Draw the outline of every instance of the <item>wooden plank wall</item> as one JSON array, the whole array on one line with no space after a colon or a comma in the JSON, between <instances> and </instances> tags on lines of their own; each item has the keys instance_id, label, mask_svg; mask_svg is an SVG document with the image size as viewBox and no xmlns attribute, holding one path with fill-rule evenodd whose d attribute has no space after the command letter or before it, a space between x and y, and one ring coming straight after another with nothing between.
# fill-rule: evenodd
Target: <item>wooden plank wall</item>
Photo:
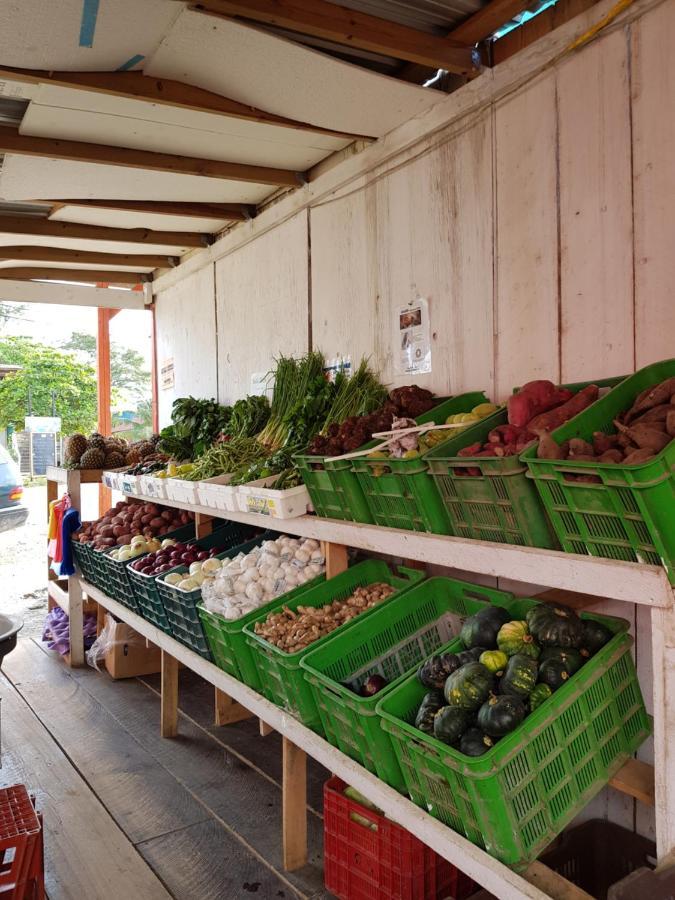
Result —
<instances>
[{"instance_id":1,"label":"wooden plank wall","mask_svg":"<svg viewBox=\"0 0 675 900\"><path fill-rule=\"evenodd\" d=\"M480 388L503 400L514 385L535 376L571 381L621 374L674 354L675 312L672 290L675 279L675 168L671 162L675 138L675 64L670 50L675 42L675 4L666 1L543 70L537 77L437 132L421 136L418 145L351 182L194 275L158 298L159 347L173 347L179 391L211 395L216 374L220 399L230 401L249 391L251 373L267 370L275 353L303 352L310 344L329 355L370 355L386 381L395 384L410 380L394 373L394 310L416 295L430 299L433 369L418 382L442 394ZM630 618L639 673L651 711L651 648L648 612L615 604L604 611ZM584 814L604 815L653 836L653 812L608 790ZM181 349L173 343L188 327L191 339ZM650 741L639 755L651 762Z\"/></svg>"}]
</instances>

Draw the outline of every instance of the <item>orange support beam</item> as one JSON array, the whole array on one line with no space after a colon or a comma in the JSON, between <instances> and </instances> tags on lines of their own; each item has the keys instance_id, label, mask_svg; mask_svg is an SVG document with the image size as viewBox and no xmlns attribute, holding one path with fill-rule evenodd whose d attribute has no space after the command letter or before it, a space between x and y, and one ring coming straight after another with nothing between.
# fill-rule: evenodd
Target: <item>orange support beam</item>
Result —
<instances>
[{"instance_id":1,"label":"orange support beam","mask_svg":"<svg viewBox=\"0 0 675 900\"><path fill-rule=\"evenodd\" d=\"M120 311L116 309L98 308L97 351L97 368L98 431L105 436L110 435L112 431L111 404L111 375L110 352L110 320ZM110 489L100 484L99 489L99 514L111 506L112 499Z\"/></svg>"}]
</instances>

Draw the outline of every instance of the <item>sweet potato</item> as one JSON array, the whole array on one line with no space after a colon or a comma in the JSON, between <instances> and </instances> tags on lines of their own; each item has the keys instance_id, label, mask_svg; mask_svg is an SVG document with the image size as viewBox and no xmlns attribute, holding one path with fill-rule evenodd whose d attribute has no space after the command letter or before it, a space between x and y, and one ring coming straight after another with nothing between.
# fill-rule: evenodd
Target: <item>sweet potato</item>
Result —
<instances>
[{"instance_id":1,"label":"sweet potato","mask_svg":"<svg viewBox=\"0 0 675 900\"><path fill-rule=\"evenodd\" d=\"M630 423L635 419L643 412L657 406L668 402L675 391L675 375L652 387L649 391L643 391L636 399L633 405L628 411L625 417L626 423Z\"/></svg>"},{"instance_id":2,"label":"sweet potato","mask_svg":"<svg viewBox=\"0 0 675 900\"><path fill-rule=\"evenodd\" d=\"M599 391L597 385L589 385L581 390L566 402L555 408L534 417L528 424L528 428L532 431L537 432L542 430L547 431L552 431L572 418L590 405L597 399Z\"/></svg>"},{"instance_id":3,"label":"sweet potato","mask_svg":"<svg viewBox=\"0 0 675 900\"><path fill-rule=\"evenodd\" d=\"M593 445L594 451L597 455L601 455L610 450L616 448L617 444L617 435L608 435L598 431L593 433Z\"/></svg>"},{"instance_id":4,"label":"sweet potato","mask_svg":"<svg viewBox=\"0 0 675 900\"><path fill-rule=\"evenodd\" d=\"M672 437L675 437L675 409L667 413L665 425L667 434Z\"/></svg>"},{"instance_id":5,"label":"sweet potato","mask_svg":"<svg viewBox=\"0 0 675 900\"><path fill-rule=\"evenodd\" d=\"M623 461L623 465L633 465L647 462L654 458L654 453L647 448L640 448L627 455Z\"/></svg>"},{"instance_id":6,"label":"sweet potato","mask_svg":"<svg viewBox=\"0 0 675 900\"><path fill-rule=\"evenodd\" d=\"M482 446L480 442L477 442L459 450L457 455L460 457L469 457L473 456L481 450Z\"/></svg>"},{"instance_id":7,"label":"sweet potato","mask_svg":"<svg viewBox=\"0 0 675 900\"><path fill-rule=\"evenodd\" d=\"M670 441L670 436L657 428L649 425L644 425L639 423L630 427L622 424L616 419L615 424L619 431L629 437L632 443L636 445L639 449L649 449L651 453L659 453Z\"/></svg>"},{"instance_id":8,"label":"sweet potato","mask_svg":"<svg viewBox=\"0 0 675 900\"><path fill-rule=\"evenodd\" d=\"M569 450L570 458L575 458L581 455L590 456L594 457L596 454L594 447L586 441L580 438L572 438L569 442Z\"/></svg>"},{"instance_id":9,"label":"sweet potato","mask_svg":"<svg viewBox=\"0 0 675 900\"><path fill-rule=\"evenodd\" d=\"M565 458L563 450L547 432L542 432L537 449L537 457L540 459L557 460L561 460Z\"/></svg>"},{"instance_id":10,"label":"sweet potato","mask_svg":"<svg viewBox=\"0 0 675 900\"><path fill-rule=\"evenodd\" d=\"M568 389L556 387L552 382L545 380L534 380L523 385L519 392L511 396L507 402L508 422L513 425L523 427L534 417L568 401L573 395Z\"/></svg>"},{"instance_id":11,"label":"sweet potato","mask_svg":"<svg viewBox=\"0 0 675 900\"><path fill-rule=\"evenodd\" d=\"M602 463L618 464L622 462L624 458L623 452L617 448L610 448L598 457L598 461Z\"/></svg>"}]
</instances>

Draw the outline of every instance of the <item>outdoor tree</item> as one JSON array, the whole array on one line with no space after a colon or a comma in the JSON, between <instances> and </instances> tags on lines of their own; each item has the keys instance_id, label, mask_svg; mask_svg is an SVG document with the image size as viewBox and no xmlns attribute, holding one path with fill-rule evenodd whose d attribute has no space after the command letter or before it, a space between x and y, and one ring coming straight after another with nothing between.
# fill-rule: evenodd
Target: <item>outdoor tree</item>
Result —
<instances>
[{"instance_id":1,"label":"outdoor tree","mask_svg":"<svg viewBox=\"0 0 675 900\"><path fill-rule=\"evenodd\" d=\"M4 327L10 319L19 319L24 317L26 309L26 306L21 304L0 302L0 331L2 331Z\"/></svg>"},{"instance_id":2,"label":"outdoor tree","mask_svg":"<svg viewBox=\"0 0 675 900\"><path fill-rule=\"evenodd\" d=\"M145 367L145 361L142 355L133 349L122 347L114 341L111 344L111 384L113 389L119 392L123 392L138 400L145 398L149 395L151 388L151 374ZM62 349L78 352L94 366L96 361L96 338L92 335L82 332L73 332L68 341L61 344Z\"/></svg>"},{"instance_id":3,"label":"outdoor tree","mask_svg":"<svg viewBox=\"0 0 675 900\"><path fill-rule=\"evenodd\" d=\"M55 395L57 415L62 418L62 431L69 434L78 431L88 433L95 428L97 420L97 386L95 373L91 366L77 362L71 355L35 342L26 337L0 337L0 362L23 367L17 372L9 375L0 381L0 429L12 425L17 430L22 430L28 409L29 389L31 398L33 415L49 416L52 411L52 391Z\"/></svg>"}]
</instances>

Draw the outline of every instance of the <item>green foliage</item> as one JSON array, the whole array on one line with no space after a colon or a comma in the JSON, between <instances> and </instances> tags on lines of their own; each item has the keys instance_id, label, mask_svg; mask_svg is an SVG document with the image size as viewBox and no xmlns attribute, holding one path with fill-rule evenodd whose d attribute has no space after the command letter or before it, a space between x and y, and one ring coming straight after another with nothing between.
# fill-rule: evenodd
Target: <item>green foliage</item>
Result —
<instances>
[{"instance_id":1,"label":"green foliage","mask_svg":"<svg viewBox=\"0 0 675 900\"><path fill-rule=\"evenodd\" d=\"M12 425L18 430L22 430L28 406L29 387L32 392L32 409L34 415L51 415L52 405L52 390L56 395L57 414L62 417L62 431L67 434L77 431L88 433L95 428L97 419L97 386L94 370L89 366L78 363L68 354L34 342L26 337L0 337L0 360L6 364L22 365L21 370L4 378L0 383L0 429Z\"/></svg>"},{"instance_id":2,"label":"green foliage","mask_svg":"<svg viewBox=\"0 0 675 900\"><path fill-rule=\"evenodd\" d=\"M151 388L151 376L149 371L145 369L145 361L142 355L133 349L123 347L111 340L110 356L111 360L111 385L114 390L127 393L135 398L144 398L149 395ZM83 353L95 366L96 358L96 336L83 332L73 332L69 340L61 345L63 349Z\"/></svg>"},{"instance_id":3,"label":"green foliage","mask_svg":"<svg viewBox=\"0 0 675 900\"><path fill-rule=\"evenodd\" d=\"M0 332L10 319L20 319L24 317L27 306L22 304L0 302Z\"/></svg>"}]
</instances>

